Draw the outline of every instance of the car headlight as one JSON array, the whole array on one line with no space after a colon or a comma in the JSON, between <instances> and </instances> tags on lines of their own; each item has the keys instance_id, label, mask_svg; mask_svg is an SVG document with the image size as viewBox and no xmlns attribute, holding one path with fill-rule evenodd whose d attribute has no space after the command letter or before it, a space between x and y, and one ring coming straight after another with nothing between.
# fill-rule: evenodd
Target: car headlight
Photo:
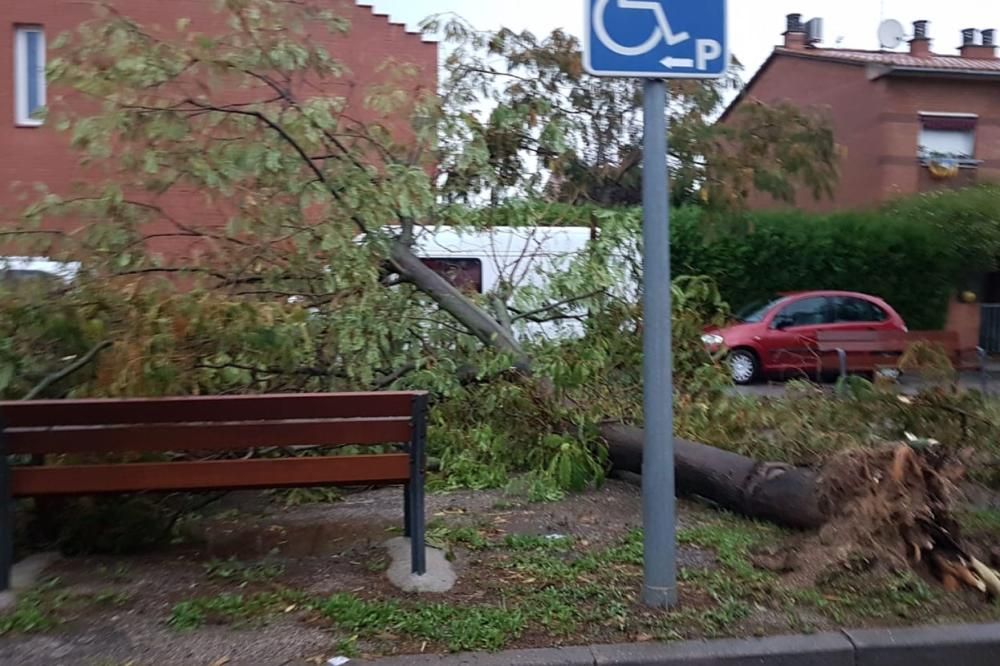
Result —
<instances>
[{"instance_id":1,"label":"car headlight","mask_svg":"<svg viewBox=\"0 0 1000 666\"><path fill-rule=\"evenodd\" d=\"M716 334L706 334L701 337L703 344L710 346L720 346L724 344L724 339L722 335Z\"/></svg>"}]
</instances>

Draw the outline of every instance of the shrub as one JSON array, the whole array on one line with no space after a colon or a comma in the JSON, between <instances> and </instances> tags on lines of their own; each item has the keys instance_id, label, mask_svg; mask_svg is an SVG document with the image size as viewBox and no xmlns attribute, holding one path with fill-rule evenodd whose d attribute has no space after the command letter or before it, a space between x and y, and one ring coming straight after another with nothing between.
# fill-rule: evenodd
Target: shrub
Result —
<instances>
[{"instance_id":1,"label":"shrub","mask_svg":"<svg viewBox=\"0 0 1000 666\"><path fill-rule=\"evenodd\" d=\"M696 208L676 211L673 222L673 256L676 273L707 275L716 281L724 298L736 307L780 292L819 289L839 289L864 292L882 297L897 309L912 329L934 329L943 326L949 300L961 284L976 274L993 270L1000 247L1000 187L985 187L955 192L920 196L894 203L880 210L819 215L795 211L745 214L725 219L710 219Z\"/></svg>"}]
</instances>

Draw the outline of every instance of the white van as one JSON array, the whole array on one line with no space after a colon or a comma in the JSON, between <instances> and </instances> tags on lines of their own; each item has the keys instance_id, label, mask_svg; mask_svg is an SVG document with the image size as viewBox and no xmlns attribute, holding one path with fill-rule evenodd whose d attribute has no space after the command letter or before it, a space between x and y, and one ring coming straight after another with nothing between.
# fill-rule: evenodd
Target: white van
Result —
<instances>
[{"instance_id":1,"label":"white van","mask_svg":"<svg viewBox=\"0 0 1000 666\"><path fill-rule=\"evenodd\" d=\"M548 276L567 267L587 246L591 239L592 230L588 228L570 227L497 227L485 230L478 230L442 227L435 229L428 229L417 236L414 251L429 265L462 289L470 289L480 294L489 294L504 285L514 289L530 286L538 288L544 287Z\"/></svg>"},{"instance_id":2,"label":"white van","mask_svg":"<svg viewBox=\"0 0 1000 666\"><path fill-rule=\"evenodd\" d=\"M414 249L424 262L460 289L484 295L499 292L513 296L511 303L522 310L543 307L552 303L548 289L553 281L563 276L588 248L598 230L585 227L498 227L482 230L440 227L435 229L427 229L417 236ZM558 310L573 317L542 322L534 322L523 319L515 322L514 331L522 339L537 337L552 339L580 336L583 332L582 318L588 313L582 306L567 305ZM630 297L638 291L634 289L625 289L621 295ZM624 281L618 288L626 286Z\"/></svg>"}]
</instances>

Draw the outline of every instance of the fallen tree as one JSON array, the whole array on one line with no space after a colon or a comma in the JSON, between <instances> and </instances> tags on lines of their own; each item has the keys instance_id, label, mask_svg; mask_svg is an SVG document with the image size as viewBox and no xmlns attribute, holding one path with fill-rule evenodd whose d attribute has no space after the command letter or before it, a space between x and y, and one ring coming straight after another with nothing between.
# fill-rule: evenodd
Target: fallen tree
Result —
<instances>
[{"instance_id":1,"label":"fallen tree","mask_svg":"<svg viewBox=\"0 0 1000 666\"><path fill-rule=\"evenodd\" d=\"M757 461L728 451L677 438L675 442L675 471L678 494L701 497L720 507L749 517L773 522L796 529L818 529L826 523L827 515L820 507L820 491L817 474L810 470L779 463ZM614 469L638 474L642 473L643 431L637 428L616 424L603 424L599 430L608 444L611 463Z\"/></svg>"},{"instance_id":2,"label":"fallen tree","mask_svg":"<svg viewBox=\"0 0 1000 666\"><path fill-rule=\"evenodd\" d=\"M986 564L992 556L977 557L963 541L959 524L954 515L958 482L965 476L965 461L934 442L918 441L842 452L816 471L778 463L759 462L737 454L677 438L675 442L675 468L678 494L707 499L718 507L755 518L810 532L786 552L766 554L776 570L790 575L807 568L815 576L854 566L853 561L862 561L869 570L881 569L892 571L913 568L934 576L950 592L967 586L991 599L1000 599L1000 574ZM633 474L642 473L643 433L637 428L607 423L600 429L609 446L612 468Z\"/></svg>"}]
</instances>

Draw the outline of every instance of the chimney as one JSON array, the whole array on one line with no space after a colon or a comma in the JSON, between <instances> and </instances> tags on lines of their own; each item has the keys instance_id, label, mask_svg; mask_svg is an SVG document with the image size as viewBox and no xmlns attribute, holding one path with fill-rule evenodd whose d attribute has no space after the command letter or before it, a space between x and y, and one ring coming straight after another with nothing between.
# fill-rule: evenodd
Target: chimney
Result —
<instances>
[{"instance_id":1,"label":"chimney","mask_svg":"<svg viewBox=\"0 0 1000 666\"><path fill-rule=\"evenodd\" d=\"M910 55L917 57L929 57L931 54L931 40L929 37L928 28L929 22L924 20L914 22L914 34L913 38L910 42Z\"/></svg>"},{"instance_id":2,"label":"chimney","mask_svg":"<svg viewBox=\"0 0 1000 666\"><path fill-rule=\"evenodd\" d=\"M962 31L962 44L960 51L962 57L972 59L997 59L996 42L996 30L985 30L981 32L982 40L981 44L977 42L977 35L980 34L978 30L971 28Z\"/></svg>"},{"instance_id":3,"label":"chimney","mask_svg":"<svg viewBox=\"0 0 1000 666\"><path fill-rule=\"evenodd\" d=\"M785 48L795 50L803 50L806 48L807 36L802 20L802 15L797 13L787 15L786 31L784 35L785 40L784 44Z\"/></svg>"}]
</instances>

